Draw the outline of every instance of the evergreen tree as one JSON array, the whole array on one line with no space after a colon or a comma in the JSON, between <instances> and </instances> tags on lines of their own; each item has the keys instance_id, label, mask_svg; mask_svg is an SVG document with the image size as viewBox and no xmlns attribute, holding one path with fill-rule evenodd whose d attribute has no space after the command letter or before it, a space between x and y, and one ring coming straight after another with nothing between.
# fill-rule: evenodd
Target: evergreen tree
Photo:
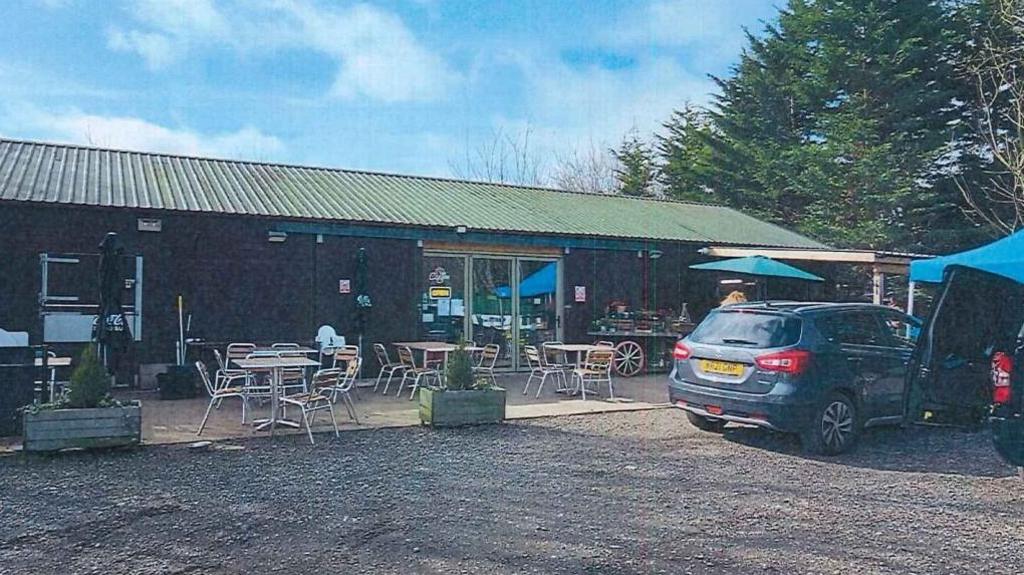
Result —
<instances>
[{"instance_id":1,"label":"evergreen tree","mask_svg":"<svg viewBox=\"0 0 1024 575\"><path fill-rule=\"evenodd\" d=\"M963 116L964 83L955 76L952 61L957 36L949 8L941 2L925 0L790 0L777 22L767 26L762 38L748 34L748 44L730 78L715 78L721 92L710 115L711 125L695 139L689 130L674 135L671 120L659 150L669 194L684 197L695 184L710 192L715 200L733 205L815 236L837 246L936 250L962 239L949 236L949 230L971 229L962 212L964 203L953 182L948 162L962 160L948 149L954 126ZM688 171L674 168L699 141L707 143Z\"/></svg>"},{"instance_id":2,"label":"evergreen tree","mask_svg":"<svg viewBox=\"0 0 1024 575\"><path fill-rule=\"evenodd\" d=\"M618 193L631 196L645 196L652 195L657 172L653 149L639 138L635 131L626 136L619 148L611 151L617 165L613 171L618 184Z\"/></svg>"},{"instance_id":3,"label":"evergreen tree","mask_svg":"<svg viewBox=\"0 0 1024 575\"><path fill-rule=\"evenodd\" d=\"M681 110L675 111L667 122L663 124L664 132L656 136L656 146L655 151L659 162L658 177L667 195L676 199L700 201L712 200L714 194L711 163L712 159L710 142L712 134L712 124L707 112L686 104Z\"/></svg>"}]
</instances>

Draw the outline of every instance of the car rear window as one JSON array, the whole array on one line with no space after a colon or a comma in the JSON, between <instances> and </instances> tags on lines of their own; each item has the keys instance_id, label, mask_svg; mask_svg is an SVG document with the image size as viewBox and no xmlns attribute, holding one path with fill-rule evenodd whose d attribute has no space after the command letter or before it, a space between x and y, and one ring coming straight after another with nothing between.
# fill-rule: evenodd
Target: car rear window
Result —
<instances>
[{"instance_id":1,"label":"car rear window","mask_svg":"<svg viewBox=\"0 0 1024 575\"><path fill-rule=\"evenodd\" d=\"M690 340L696 343L734 345L757 348L783 347L796 344L799 340L802 327L802 319L793 316L745 311L716 311L711 313L690 336Z\"/></svg>"}]
</instances>

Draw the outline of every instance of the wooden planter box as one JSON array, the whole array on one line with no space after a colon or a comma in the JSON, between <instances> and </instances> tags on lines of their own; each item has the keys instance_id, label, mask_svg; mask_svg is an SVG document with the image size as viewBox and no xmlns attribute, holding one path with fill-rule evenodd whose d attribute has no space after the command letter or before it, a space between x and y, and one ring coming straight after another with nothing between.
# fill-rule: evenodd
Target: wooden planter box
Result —
<instances>
[{"instance_id":1,"label":"wooden planter box","mask_svg":"<svg viewBox=\"0 0 1024 575\"><path fill-rule=\"evenodd\" d=\"M54 451L69 448L94 448L138 445L141 440L141 404L136 403L120 407L43 410L36 413L24 413L24 440L23 447L25 452Z\"/></svg>"},{"instance_id":2,"label":"wooden planter box","mask_svg":"<svg viewBox=\"0 0 1024 575\"><path fill-rule=\"evenodd\" d=\"M454 426L499 423L505 420L505 411L506 391L500 388L494 389L458 391L421 388L419 392L419 408L421 423L425 425L438 426Z\"/></svg>"}]
</instances>

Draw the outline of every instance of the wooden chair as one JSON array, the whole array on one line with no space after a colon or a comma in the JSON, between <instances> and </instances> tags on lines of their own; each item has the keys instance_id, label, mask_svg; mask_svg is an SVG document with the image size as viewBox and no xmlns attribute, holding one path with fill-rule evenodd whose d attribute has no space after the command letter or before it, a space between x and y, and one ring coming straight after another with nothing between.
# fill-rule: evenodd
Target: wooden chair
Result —
<instances>
[{"instance_id":1,"label":"wooden chair","mask_svg":"<svg viewBox=\"0 0 1024 575\"><path fill-rule=\"evenodd\" d=\"M337 385L342 373L340 369L334 368L317 371L311 379L308 391L282 397L281 401L283 405L291 405L301 408L302 416L310 442L315 445L311 427L317 413L324 410L329 412L336 437L340 437L331 399L331 389Z\"/></svg>"},{"instance_id":2,"label":"wooden chair","mask_svg":"<svg viewBox=\"0 0 1024 575\"><path fill-rule=\"evenodd\" d=\"M609 398L614 399L613 387L611 376L611 367L614 356L614 349L603 348L588 351L584 362L579 368L574 369L572 374L573 380L576 384L575 391L581 393L582 399L586 400L587 387L588 383L600 384L606 382L609 390ZM591 393L596 393L596 389Z\"/></svg>"}]
</instances>

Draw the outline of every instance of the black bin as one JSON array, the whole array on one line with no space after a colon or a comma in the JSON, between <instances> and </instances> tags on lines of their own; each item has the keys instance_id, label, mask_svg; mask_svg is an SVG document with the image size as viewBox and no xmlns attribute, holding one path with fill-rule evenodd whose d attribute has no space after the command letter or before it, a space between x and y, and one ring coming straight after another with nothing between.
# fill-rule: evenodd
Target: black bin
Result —
<instances>
[{"instance_id":1,"label":"black bin","mask_svg":"<svg viewBox=\"0 0 1024 575\"><path fill-rule=\"evenodd\" d=\"M162 399L184 399L196 397L197 392L196 377L195 369L190 369L186 366L171 366L166 373L157 374L157 381L159 389L159 397Z\"/></svg>"},{"instance_id":2,"label":"black bin","mask_svg":"<svg viewBox=\"0 0 1024 575\"><path fill-rule=\"evenodd\" d=\"M0 436L16 435L20 432L21 420L18 410L23 407L32 403L34 399L34 382L42 371L34 365L36 350L30 347L0 347Z\"/></svg>"}]
</instances>

